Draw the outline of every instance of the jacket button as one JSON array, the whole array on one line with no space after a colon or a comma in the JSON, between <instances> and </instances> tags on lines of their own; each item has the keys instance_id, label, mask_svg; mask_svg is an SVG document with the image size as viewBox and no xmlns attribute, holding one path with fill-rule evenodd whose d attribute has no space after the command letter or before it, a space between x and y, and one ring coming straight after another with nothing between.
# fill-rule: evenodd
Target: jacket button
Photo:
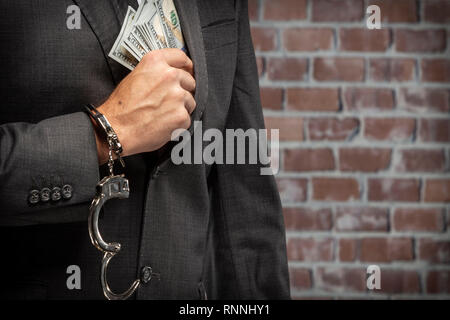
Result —
<instances>
[{"instance_id":1,"label":"jacket button","mask_svg":"<svg viewBox=\"0 0 450 320\"><path fill-rule=\"evenodd\" d=\"M157 278L159 281L160 277L160 274L158 273L154 273L151 267L149 266L143 266L141 270L141 281L145 284L149 282L152 278L153 277Z\"/></svg>"},{"instance_id":2,"label":"jacket button","mask_svg":"<svg viewBox=\"0 0 450 320\"><path fill-rule=\"evenodd\" d=\"M73 189L71 185L70 185L67 184L62 187L62 195L64 199L70 199L72 197Z\"/></svg>"},{"instance_id":3,"label":"jacket button","mask_svg":"<svg viewBox=\"0 0 450 320\"><path fill-rule=\"evenodd\" d=\"M51 196L52 201L58 201L60 200L62 196L61 195L61 188L57 187L55 187L52 189Z\"/></svg>"},{"instance_id":4,"label":"jacket button","mask_svg":"<svg viewBox=\"0 0 450 320\"><path fill-rule=\"evenodd\" d=\"M50 200L51 194L51 190L48 188L42 188L40 192L40 200L43 202L48 202Z\"/></svg>"},{"instance_id":5,"label":"jacket button","mask_svg":"<svg viewBox=\"0 0 450 320\"><path fill-rule=\"evenodd\" d=\"M35 204L39 202L40 200L40 192L37 190L31 190L29 194L29 198L28 199L30 204Z\"/></svg>"}]
</instances>

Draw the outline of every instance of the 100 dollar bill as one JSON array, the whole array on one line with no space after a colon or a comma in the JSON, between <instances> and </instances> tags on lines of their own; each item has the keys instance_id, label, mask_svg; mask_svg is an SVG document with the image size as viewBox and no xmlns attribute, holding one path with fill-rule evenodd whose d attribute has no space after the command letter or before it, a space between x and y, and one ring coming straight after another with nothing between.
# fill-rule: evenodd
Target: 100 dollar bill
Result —
<instances>
[{"instance_id":1,"label":"100 dollar bill","mask_svg":"<svg viewBox=\"0 0 450 320\"><path fill-rule=\"evenodd\" d=\"M123 42L124 34L128 33L132 26L133 21L135 13L134 9L129 6L122 26L122 27L118 36L108 56L121 64L131 70L135 68L139 61L123 46Z\"/></svg>"},{"instance_id":2,"label":"100 dollar bill","mask_svg":"<svg viewBox=\"0 0 450 320\"><path fill-rule=\"evenodd\" d=\"M120 63L132 71L144 55L150 51L166 48L178 48L186 51L185 45L179 20L178 14L172 0L142 0L137 11L129 7L119 34L109 54L111 58Z\"/></svg>"},{"instance_id":3,"label":"100 dollar bill","mask_svg":"<svg viewBox=\"0 0 450 320\"><path fill-rule=\"evenodd\" d=\"M176 9L172 0L154 0L155 5L158 11L160 18L162 21L163 28L169 47L174 48L185 49L185 45L182 33L178 15Z\"/></svg>"}]
</instances>

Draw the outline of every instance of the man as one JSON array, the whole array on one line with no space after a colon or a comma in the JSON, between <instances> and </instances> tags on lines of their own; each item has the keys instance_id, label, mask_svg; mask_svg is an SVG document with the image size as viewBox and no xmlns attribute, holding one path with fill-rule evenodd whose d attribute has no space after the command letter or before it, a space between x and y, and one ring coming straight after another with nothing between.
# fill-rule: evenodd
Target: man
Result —
<instances>
[{"instance_id":1,"label":"man","mask_svg":"<svg viewBox=\"0 0 450 320\"><path fill-rule=\"evenodd\" d=\"M108 173L105 163L108 157L108 147L98 127L83 110L84 105L92 103L107 117L122 143L126 167L114 166L115 173L124 173L130 184L130 198L122 200L112 199L104 205L99 226L105 239L122 243L122 249L109 264L107 277L112 292L124 292L136 278L141 282L132 299L241 299L290 298L284 230L279 198L273 176L260 175L261 165L203 164L173 164L170 158L170 135L176 128L192 128L194 121L202 121L203 128L232 129L264 128L260 104L256 65L250 34L246 1L175 0L189 56L176 48L149 52L132 72L107 57L121 26L128 5L137 8L136 0L31 1L3 1L0 15L2 50L0 129L0 214L2 248L1 279L1 296L5 298L31 298L96 299L103 298L100 276L101 253L91 245L87 229L87 215L98 181ZM81 29L66 28L67 7L75 4L81 9Z\"/></svg>"}]
</instances>

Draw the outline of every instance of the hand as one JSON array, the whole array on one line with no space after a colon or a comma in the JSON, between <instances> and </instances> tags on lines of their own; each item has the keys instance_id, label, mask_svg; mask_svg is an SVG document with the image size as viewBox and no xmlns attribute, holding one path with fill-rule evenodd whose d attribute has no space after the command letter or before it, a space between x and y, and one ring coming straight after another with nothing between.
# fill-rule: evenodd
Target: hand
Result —
<instances>
[{"instance_id":1,"label":"hand","mask_svg":"<svg viewBox=\"0 0 450 320\"><path fill-rule=\"evenodd\" d=\"M123 148L123 156L153 151L160 148L169 141L174 130L180 128L188 129L190 125L190 114L194 111L196 104L193 95L196 85L193 75L193 64L183 51L176 49L163 49L150 52L144 56L138 65L128 76L123 79L104 104L97 109L106 116L118 136ZM108 160L108 147L104 138L100 137L96 134L97 147L100 165Z\"/></svg>"}]
</instances>

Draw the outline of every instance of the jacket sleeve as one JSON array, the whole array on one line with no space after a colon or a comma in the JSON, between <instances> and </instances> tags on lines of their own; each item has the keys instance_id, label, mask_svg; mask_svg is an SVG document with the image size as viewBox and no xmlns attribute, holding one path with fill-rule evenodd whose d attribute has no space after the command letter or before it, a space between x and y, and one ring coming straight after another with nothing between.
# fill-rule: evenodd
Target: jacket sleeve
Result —
<instances>
[{"instance_id":1,"label":"jacket sleeve","mask_svg":"<svg viewBox=\"0 0 450 320\"><path fill-rule=\"evenodd\" d=\"M88 203L95 193L95 187L99 177L99 167L94 130L88 115L82 112L78 112L43 120L37 124L23 123L7 123L0 126L0 225L22 225L42 223L54 223L85 219L88 212ZM43 194L44 202L40 195L36 199L36 191L40 192L47 187L52 193L55 187L61 188L61 198L56 194L53 200L45 201L47 194ZM35 194L32 198L33 189Z\"/></svg>"},{"instance_id":2,"label":"jacket sleeve","mask_svg":"<svg viewBox=\"0 0 450 320\"><path fill-rule=\"evenodd\" d=\"M217 290L219 298L238 299L290 299L285 232L280 200L274 176L260 174L261 164L222 164L215 167L214 191L218 193L213 197L215 251L215 274L221 276ZM256 61L249 28L247 1L237 2L238 18L238 48L237 67L234 80L232 98L225 129L237 129L264 129L264 120L259 95L259 88Z\"/></svg>"}]
</instances>

